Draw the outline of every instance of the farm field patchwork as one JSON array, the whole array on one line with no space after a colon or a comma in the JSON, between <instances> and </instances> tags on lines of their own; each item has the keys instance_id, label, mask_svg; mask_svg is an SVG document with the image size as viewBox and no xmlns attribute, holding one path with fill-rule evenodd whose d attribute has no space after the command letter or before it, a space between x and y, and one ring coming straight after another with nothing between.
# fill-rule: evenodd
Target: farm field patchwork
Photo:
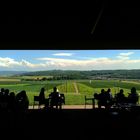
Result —
<instances>
[{"instance_id":1,"label":"farm field patchwork","mask_svg":"<svg viewBox=\"0 0 140 140\"><path fill-rule=\"evenodd\" d=\"M30 81L12 80L8 78L7 79L7 80L0 80L0 88L2 88L9 89L11 93L12 91L16 93L16 94L22 90L25 90L29 99L30 105L34 104L33 103L33 99L34 95L39 95L40 90L43 86L45 89L45 96L48 97L48 96L52 91L54 86L56 86L58 89L60 93L64 93L65 94L66 104L69 105L80 105L84 104L84 97L86 96L90 97L93 96L94 93L100 93L100 92L103 87L106 91L109 88L111 88L112 92L113 95L118 92L121 88L124 89L125 96L128 96L128 92L129 93L131 88L134 87L136 87L138 93L140 93L140 84L139 82L135 82L115 80L69 80L47 81Z\"/></svg>"}]
</instances>

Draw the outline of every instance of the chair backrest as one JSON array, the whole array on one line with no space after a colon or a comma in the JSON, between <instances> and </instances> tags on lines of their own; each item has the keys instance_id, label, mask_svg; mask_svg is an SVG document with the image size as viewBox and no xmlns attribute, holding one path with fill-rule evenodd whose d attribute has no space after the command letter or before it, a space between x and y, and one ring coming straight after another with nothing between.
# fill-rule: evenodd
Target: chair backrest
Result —
<instances>
[{"instance_id":1,"label":"chair backrest","mask_svg":"<svg viewBox=\"0 0 140 140\"><path fill-rule=\"evenodd\" d=\"M40 100L39 96L34 96L34 101L40 101Z\"/></svg>"},{"instance_id":2,"label":"chair backrest","mask_svg":"<svg viewBox=\"0 0 140 140\"><path fill-rule=\"evenodd\" d=\"M65 104L65 95L61 93L60 96L61 100L62 101L60 102Z\"/></svg>"},{"instance_id":3,"label":"chair backrest","mask_svg":"<svg viewBox=\"0 0 140 140\"><path fill-rule=\"evenodd\" d=\"M89 97L85 96L85 100L90 100L94 99L94 96L89 96L91 97L87 96Z\"/></svg>"}]
</instances>

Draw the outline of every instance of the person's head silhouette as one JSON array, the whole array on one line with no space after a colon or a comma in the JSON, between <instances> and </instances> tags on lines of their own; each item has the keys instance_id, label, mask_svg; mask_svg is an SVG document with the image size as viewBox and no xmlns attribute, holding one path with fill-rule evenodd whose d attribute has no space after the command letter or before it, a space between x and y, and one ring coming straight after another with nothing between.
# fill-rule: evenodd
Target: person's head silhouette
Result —
<instances>
[{"instance_id":1,"label":"person's head silhouette","mask_svg":"<svg viewBox=\"0 0 140 140\"><path fill-rule=\"evenodd\" d=\"M41 92L44 92L46 90L43 88L41 88Z\"/></svg>"},{"instance_id":2,"label":"person's head silhouette","mask_svg":"<svg viewBox=\"0 0 140 140\"><path fill-rule=\"evenodd\" d=\"M134 87L131 88L131 93L136 93L136 88Z\"/></svg>"},{"instance_id":3,"label":"person's head silhouette","mask_svg":"<svg viewBox=\"0 0 140 140\"><path fill-rule=\"evenodd\" d=\"M2 94L5 90L4 88L1 88L1 89Z\"/></svg>"},{"instance_id":4,"label":"person's head silhouette","mask_svg":"<svg viewBox=\"0 0 140 140\"><path fill-rule=\"evenodd\" d=\"M57 92L57 88L55 87L53 88L54 92Z\"/></svg>"},{"instance_id":5,"label":"person's head silhouette","mask_svg":"<svg viewBox=\"0 0 140 140\"><path fill-rule=\"evenodd\" d=\"M26 95L26 91L24 90L22 91L21 92L22 95L25 99Z\"/></svg>"},{"instance_id":6,"label":"person's head silhouette","mask_svg":"<svg viewBox=\"0 0 140 140\"><path fill-rule=\"evenodd\" d=\"M108 87L107 93L110 93L111 91L110 87L109 89Z\"/></svg>"},{"instance_id":7,"label":"person's head silhouette","mask_svg":"<svg viewBox=\"0 0 140 140\"><path fill-rule=\"evenodd\" d=\"M9 93L9 89L5 89L5 95L8 95Z\"/></svg>"},{"instance_id":8,"label":"person's head silhouette","mask_svg":"<svg viewBox=\"0 0 140 140\"><path fill-rule=\"evenodd\" d=\"M101 93L104 93L106 91L103 89L101 89Z\"/></svg>"},{"instance_id":9,"label":"person's head silhouette","mask_svg":"<svg viewBox=\"0 0 140 140\"><path fill-rule=\"evenodd\" d=\"M15 93L13 92L11 92L9 96L11 97L15 97Z\"/></svg>"},{"instance_id":10,"label":"person's head silhouette","mask_svg":"<svg viewBox=\"0 0 140 140\"><path fill-rule=\"evenodd\" d=\"M123 93L124 92L122 88L120 91L120 93Z\"/></svg>"}]
</instances>

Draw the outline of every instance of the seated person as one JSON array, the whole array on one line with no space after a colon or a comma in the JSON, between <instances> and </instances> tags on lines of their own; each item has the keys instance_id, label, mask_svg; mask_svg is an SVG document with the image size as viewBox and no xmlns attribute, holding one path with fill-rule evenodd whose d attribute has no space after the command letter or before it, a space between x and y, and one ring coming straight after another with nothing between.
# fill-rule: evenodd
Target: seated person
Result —
<instances>
[{"instance_id":1,"label":"seated person","mask_svg":"<svg viewBox=\"0 0 140 140\"><path fill-rule=\"evenodd\" d=\"M41 88L41 90L39 94L39 105L46 103L45 102L45 89L43 88Z\"/></svg>"},{"instance_id":2,"label":"seated person","mask_svg":"<svg viewBox=\"0 0 140 140\"><path fill-rule=\"evenodd\" d=\"M55 88L54 86L53 91L49 96L50 102L50 106L52 109L55 105L57 109L59 104L60 98L60 96L59 91L58 93L56 86Z\"/></svg>"},{"instance_id":3,"label":"seated person","mask_svg":"<svg viewBox=\"0 0 140 140\"><path fill-rule=\"evenodd\" d=\"M113 100L113 98L110 87L106 92L105 98L106 102L106 106L104 107L109 108L114 104Z\"/></svg>"},{"instance_id":4,"label":"seated person","mask_svg":"<svg viewBox=\"0 0 140 140\"><path fill-rule=\"evenodd\" d=\"M29 100L25 90L24 90L20 92L16 95L15 99L16 103L16 108L19 110L27 110L29 105Z\"/></svg>"},{"instance_id":5,"label":"seated person","mask_svg":"<svg viewBox=\"0 0 140 140\"><path fill-rule=\"evenodd\" d=\"M106 106L107 102L106 101L106 94L104 89L101 89L101 93L99 94L95 93L97 94L94 94L94 98L98 100L98 108L101 108L101 106Z\"/></svg>"},{"instance_id":6,"label":"seated person","mask_svg":"<svg viewBox=\"0 0 140 140\"><path fill-rule=\"evenodd\" d=\"M44 109L48 108L49 106L49 99L47 98L45 98L45 88L41 88L39 95L40 96L36 96L39 97L39 107L41 105L45 105Z\"/></svg>"},{"instance_id":7,"label":"seated person","mask_svg":"<svg viewBox=\"0 0 140 140\"><path fill-rule=\"evenodd\" d=\"M113 97L112 96L111 89L109 88L106 92L106 94L107 100L111 101Z\"/></svg>"},{"instance_id":8,"label":"seated person","mask_svg":"<svg viewBox=\"0 0 140 140\"><path fill-rule=\"evenodd\" d=\"M138 93L136 92L136 88L134 87L132 87L131 92L128 96L128 103L134 104L138 104L137 103L139 99Z\"/></svg>"},{"instance_id":9,"label":"seated person","mask_svg":"<svg viewBox=\"0 0 140 140\"><path fill-rule=\"evenodd\" d=\"M123 89L120 89L120 92L116 94L115 99L116 104L119 105L117 104L122 104L126 102L126 98L123 92L124 92Z\"/></svg>"},{"instance_id":10,"label":"seated person","mask_svg":"<svg viewBox=\"0 0 140 140\"><path fill-rule=\"evenodd\" d=\"M11 92L9 96L8 103L8 109L10 110L14 110L15 109L15 105L16 101L15 98L16 97L14 92Z\"/></svg>"}]
</instances>

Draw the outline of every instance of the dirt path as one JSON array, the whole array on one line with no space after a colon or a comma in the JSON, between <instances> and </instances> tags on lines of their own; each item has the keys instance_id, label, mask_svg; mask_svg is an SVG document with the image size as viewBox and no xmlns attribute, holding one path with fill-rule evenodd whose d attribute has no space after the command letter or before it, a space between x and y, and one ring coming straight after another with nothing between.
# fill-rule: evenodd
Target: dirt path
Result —
<instances>
[{"instance_id":1,"label":"dirt path","mask_svg":"<svg viewBox=\"0 0 140 140\"><path fill-rule=\"evenodd\" d=\"M72 83L74 84L74 86L76 94L80 94L78 90L76 82Z\"/></svg>"}]
</instances>

